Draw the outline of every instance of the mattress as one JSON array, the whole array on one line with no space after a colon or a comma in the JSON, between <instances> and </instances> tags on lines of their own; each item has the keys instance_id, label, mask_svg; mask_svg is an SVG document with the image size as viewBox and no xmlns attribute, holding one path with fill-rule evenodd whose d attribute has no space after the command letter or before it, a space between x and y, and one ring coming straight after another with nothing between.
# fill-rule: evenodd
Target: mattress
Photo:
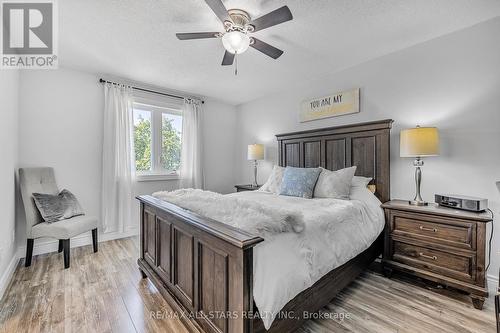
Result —
<instances>
[{"instance_id":1,"label":"mattress","mask_svg":"<svg viewBox=\"0 0 500 333\"><path fill-rule=\"evenodd\" d=\"M384 228L384 214L380 207L381 203L367 188L358 188L351 192L351 200L326 199L322 198L308 199L277 195L266 192L254 191L241 192L228 195L291 209L300 209L304 215L305 229L302 233L282 233L272 239L259 244L254 249L254 275L253 296L266 330L270 327L274 319L282 308L298 294L308 288L330 271L342 265L368 248L377 238Z\"/></svg>"}]
</instances>

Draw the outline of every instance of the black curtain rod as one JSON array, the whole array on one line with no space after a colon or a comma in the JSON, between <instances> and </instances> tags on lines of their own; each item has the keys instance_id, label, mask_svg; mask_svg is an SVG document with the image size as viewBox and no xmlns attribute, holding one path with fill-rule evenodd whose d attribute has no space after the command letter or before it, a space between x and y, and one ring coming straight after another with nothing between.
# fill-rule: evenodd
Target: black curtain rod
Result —
<instances>
[{"instance_id":1,"label":"black curtain rod","mask_svg":"<svg viewBox=\"0 0 500 333\"><path fill-rule=\"evenodd\" d=\"M180 99L184 99L185 97L174 95L156 91L150 90L132 86L132 89L160 95L176 98ZM101 78L99 80L100 83L106 83L117 84L117 83L110 81L105 80ZM202 99L202 104L206 103L203 100Z\"/></svg>"}]
</instances>

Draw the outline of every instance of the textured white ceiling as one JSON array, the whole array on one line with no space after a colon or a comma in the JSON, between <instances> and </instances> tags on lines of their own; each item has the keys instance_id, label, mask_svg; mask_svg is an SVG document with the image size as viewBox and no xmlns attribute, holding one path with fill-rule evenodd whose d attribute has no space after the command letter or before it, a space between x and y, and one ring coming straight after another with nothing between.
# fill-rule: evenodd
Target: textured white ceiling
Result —
<instances>
[{"instance_id":1,"label":"textured white ceiling","mask_svg":"<svg viewBox=\"0 0 500 333\"><path fill-rule=\"evenodd\" d=\"M164 87L217 98L232 104L240 104L274 92L283 90L297 82L310 80L394 51L464 28L500 15L500 0L292 0L288 1L266 0L224 0L227 8L241 8L247 10L254 18L286 4L291 10L295 20L255 33L256 37L285 51L281 58L274 60L251 48L238 59L239 74L235 78L233 68L220 66L224 50L220 40L178 41L175 32L220 31L222 25L203 0L60 0L59 5L60 66L98 73L105 73Z\"/></svg>"}]
</instances>

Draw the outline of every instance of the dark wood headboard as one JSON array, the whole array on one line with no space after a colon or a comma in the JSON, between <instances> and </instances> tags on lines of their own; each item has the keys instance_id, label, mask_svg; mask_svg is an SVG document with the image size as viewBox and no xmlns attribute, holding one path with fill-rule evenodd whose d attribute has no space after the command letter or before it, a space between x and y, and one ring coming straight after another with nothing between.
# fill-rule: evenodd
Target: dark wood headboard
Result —
<instances>
[{"instance_id":1,"label":"dark wood headboard","mask_svg":"<svg viewBox=\"0 0 500 333\"><path fill-rule=\"evenodd\" d=\"M389 119L385 120L296 132L276 135L279 149L279 166L308 167L323 167L330 170L336 170L355 165L357 166L356 175L374 178L371 184L376 185L376 194L381 201L385 202L390 200L390 131L394 120Z\"/></svg>"}]
</instances>

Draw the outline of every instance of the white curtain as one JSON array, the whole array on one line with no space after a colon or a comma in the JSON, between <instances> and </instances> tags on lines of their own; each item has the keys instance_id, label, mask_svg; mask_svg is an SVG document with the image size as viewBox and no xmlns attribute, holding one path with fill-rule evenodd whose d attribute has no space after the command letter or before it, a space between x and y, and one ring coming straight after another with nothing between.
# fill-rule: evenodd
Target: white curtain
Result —
<instances>
[{"instance_id":1,"label":"white curtain","mask_svg":"<svg viewBox=\"0 0 500 333\"><path fill-rule=\"evenodd\" d=\"M103 157L102 186L102 221L104 232L124 232L132 227L132 179L133 171L132 130L133 124L132 103L132 88L124 85L105 83L104 88L105 97L104 118Z\"/></svg>"},{"instance_id":2,"label":"white curtain","mask_svg":"<svg viewBox=\"0 0 500 333\"><path fill-rule=\"evenodd\" d=\"M181 155L180 182L180 188L198 188L203 189L204 183L202 165L202 112L201 101L192 99L185 99L183 107L182 145Z\"/></svg>"}]
</instances>

